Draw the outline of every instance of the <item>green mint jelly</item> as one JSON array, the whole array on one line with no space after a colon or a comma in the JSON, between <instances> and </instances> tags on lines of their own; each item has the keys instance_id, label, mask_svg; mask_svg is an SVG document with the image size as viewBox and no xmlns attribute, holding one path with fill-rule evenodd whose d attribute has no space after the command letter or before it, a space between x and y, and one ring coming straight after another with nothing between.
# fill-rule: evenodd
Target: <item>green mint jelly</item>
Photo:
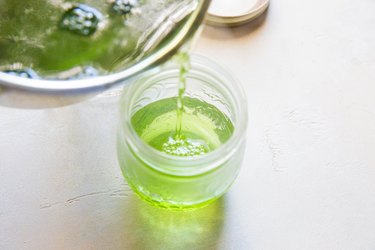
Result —
<instances>
[{"instance_id":1,"label":"green mint jelly","mask_svg":"<svg viewBox=\"0 0 375 250\"><path fill-rule=\"evenodd\" d=\"M154 148L167 154L178 156L196 156L204 154L214 150L227 141L233 133L233 124L229 118L215 106L198 99L184 96L184 105L182 117L178 115L177 108L177 97L163 99L149 104L137 111L132 117L131 121L135 130L142 140ZM181 129L178 136L176 136L176 125L179 118L181 118Z\"/></svg>"}]
</instances>

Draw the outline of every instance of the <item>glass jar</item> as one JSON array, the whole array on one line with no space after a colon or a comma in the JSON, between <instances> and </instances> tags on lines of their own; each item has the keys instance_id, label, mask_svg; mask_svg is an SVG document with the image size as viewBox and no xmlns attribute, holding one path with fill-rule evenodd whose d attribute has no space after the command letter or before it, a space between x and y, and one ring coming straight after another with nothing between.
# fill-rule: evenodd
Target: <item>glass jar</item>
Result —
<instances>
[{"instance_id":1,"label":"glass jar","mask_svg":"<svg viewBox=\"0 0 375 250\"><path fill-rule=\"evenodd\" d=\"M118 134L118 158L123 174L131 188L143 199L155 205L170 208L184 208L201 207L222 196L234 181L240 169L245 149L245 142L247 123L247 106L244 92L238 81L224 69L209 59L199 56L193 55L190 60L191 68L185 77L187 82L185 96L198 99L215 107L228 117L233 125L233 131L229 138L221 145L212 151L202 155L194 156L177 156L169 155L152 147L141 139L132 123L132 117L139 110L147 105L160 100L178 96L177 85L179 81L179 65L172 63L168 64L161 68L146 73L125 89L121 99L121 116Z\"/></svg>"}]
</instances>

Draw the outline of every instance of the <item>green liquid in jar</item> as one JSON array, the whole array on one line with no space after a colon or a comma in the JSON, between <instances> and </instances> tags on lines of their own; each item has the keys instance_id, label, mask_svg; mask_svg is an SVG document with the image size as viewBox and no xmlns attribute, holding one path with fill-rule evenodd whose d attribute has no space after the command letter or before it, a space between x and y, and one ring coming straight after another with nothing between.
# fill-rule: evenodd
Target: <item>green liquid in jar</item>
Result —
<instances>
[{"instance_id":1,"label":"green liquid in jar","mask_svg":"<svg viewBox=\"0 0 375 250\"><path fill-rule=\"evenodd\" d=\"M187 79L187 75L190 69L190 58L188 52L180 52L177 56L177 60L180 66L178 88L178 93L177 97L164 99L150 104L144 107L135 114L132 118L132 124L141 138L150 145L156 149L170 155L179 156L195 156L202 155L211 151L218 147L230 137L233 131L233 125L228 117L213 105L207 103L198 99L185 96Z\"/></svg>"},{"instance_id":2,"label":"green liquid in jar","mask_svg":"<svg viewBox=\"0 0 375 250\"><path fill-rule=\"evenodd\" d=\"M157 100L135 110L131 117L131 125L141 140L158 151L173 156L194 158L208 153L217 149L227 142L234 132L234 126L230 117L216 106L198 97L194 97L185 93L186 87L189 83L188 75L190 68L188 53L180 53L177 57L180 64L179 78L175 81L177 96ZM131 145L123 137L127 134L119 134L118 155L121 168L124 176L134 191L143 199L154 205L167 208L179 209L184 208L195 208L202 207L221 196L230 185L237 173L237 160L231 160L219 166L223 169L196 175L193 171L191 176L187 173L181 174L174 174L180 164L172 158L162 162L143 160L143 151L133 151ZM163 167L158 164L166 164L168 172L164 174ZM215 97L214 101L223 102ZM192 167L201 167L192 163Z\"/></svg>"},{"instance_id":3,"label":"green liquid in jar","mask_svg":"<svg viewBox=\"0 0 375 250\"><path fill-rule=\"evenodd\" d=\"M233 133L233 124L229 118L215 106L198 99L185 96L184 101L183 112L181 116L177 116L177 97L163 99L149 104L137 111L132 117L131 121L134 128L142 140L154 148L165 153L176 156L195 156L204 154L214 150L227 141ZM176 125L179 119L181 119L181 129L178 138L176 135Z\"/></svg>"}]
</instances>

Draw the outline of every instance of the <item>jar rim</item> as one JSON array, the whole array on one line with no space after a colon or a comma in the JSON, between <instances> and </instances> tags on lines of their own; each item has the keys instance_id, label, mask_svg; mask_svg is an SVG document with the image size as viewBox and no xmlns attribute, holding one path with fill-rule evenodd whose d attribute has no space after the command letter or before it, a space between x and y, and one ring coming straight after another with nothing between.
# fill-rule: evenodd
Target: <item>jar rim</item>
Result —
<instances>
[{"instance_id":1,"label":"jar rim","mask_svg":"<svg viewBox=\"0 0 375 250\"><path fill-rule=\"evenodd\" d=\"M154 148L142 140L136 132L131 123L131 109L138 94L154 83L152 79L163 73L178 69L176 64L169 68L161 68L147 72L142 75L129 86L124 91L121 102L121 121L126 125L120 128L126 128L126 140L135 154L141 153L143 157L138 157L143 161L151 168L162 173L175 176L194 176L206 173L212 171L230 159L236 150L236 145L240 145L245 138L242 134L246 132L247 126L247 103L244 89L236 78L220 65L204 56L194 54L190 56L192 70L187 74L193 74L194 71L216 76L220 76L220 83L225 90L230 94L233 101L235 113L235 121L233 133L227 141L214 150L199 156L175 156L167 154Z\"/></svg>"},{"instance_id":2,"label":"jar rim","mask_svg":"<svg viewBox=\"0 0 375 250\"><path fill-rule=\"evenodd\" d=\"M209 9L207 13L206 23L210 25L217 26L232 27L242 25L253 21L265 12L269 6L271 0L257 0L251 8L243 10L243 12L234 14L229 14L225 15L221 13L217 13ZM229 3L232 4L234 3Z\"/></svg>"}]
</instances>

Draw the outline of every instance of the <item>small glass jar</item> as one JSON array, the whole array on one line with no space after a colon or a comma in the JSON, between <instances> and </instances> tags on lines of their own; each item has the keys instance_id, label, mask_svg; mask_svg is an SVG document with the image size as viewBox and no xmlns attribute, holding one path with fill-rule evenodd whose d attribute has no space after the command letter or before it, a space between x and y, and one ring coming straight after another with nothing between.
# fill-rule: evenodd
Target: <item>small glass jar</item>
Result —
<instances>
[{"instance_id":1,"label":"small glass jar","mask_svg":"<svg viewBox=\"0 0 375 250\"><path fill-rule=\"evenodd\" d=\"M149 104L163 99L178 96L177 86L179 81L179 66L176 62L167 64L163 67L146 73L125 89L121 99L121 116L118 134L118 144L117 148L119 161L123 174L131 188L143 199L157 206L171 208L190 208L201 207L222 196L234 181L239 171L244 154L247 123L247 106L244 92L238 81L224 69L209 59L194 54L190 59L191 68L186 77L186 89L185 96L198 99L214 106L229 118L233 126L233 132L227 141L212 151L202 155L194 156L177 156L169 155L152 147L143 141L137 133L132 123L132 116L139 110Z\"/></svg>"}]
</instances>

